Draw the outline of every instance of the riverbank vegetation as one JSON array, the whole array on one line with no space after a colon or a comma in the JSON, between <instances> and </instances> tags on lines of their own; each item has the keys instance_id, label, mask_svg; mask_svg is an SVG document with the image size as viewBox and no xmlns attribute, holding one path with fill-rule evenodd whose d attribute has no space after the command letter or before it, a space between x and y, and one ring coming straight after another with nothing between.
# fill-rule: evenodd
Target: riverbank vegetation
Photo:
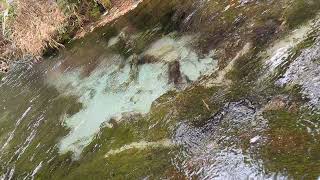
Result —
<instances>
[{"instance_id":1,"label":"riverbank vegetation","mask_svg":"<svg viewBox=\"0 0 320 180\"><path fill-rule=\"evenodd\" d=\"M1 25L3 30L0 36L0 58L3 60L10 60L23 59L26 57L32 57L38 59L49 49L56 49L62 47L64 43L71 39L77 31L89 23L97 20L100 15L106 11L106 9L111 7L111 2L108 0L93 1L95 0L59 0L55 1L39 0L17 0L13 1L9 4L4 0L1 1L2 7Z\"/></svg>"},{"instance_id":2,"label":"riverbank vegetation","mask_svg":"<svg viewBox=\"0 0 320 180\"><path fill-rule=\"evenodd\" d=\"M23 59L23 57L35 57L38 59L46 52L51 49L56 49L62 47L80 32L89 32L93 27L92 23L101 19L101 15L108 13L108 10L114 6L126 6L130 0L56 0L49 1L45 0L18 0L10 1L10 5L6 0L1 0L0 4L2 32L0 36L0 58L3 60L10 60ZM186 18L183 24L176 25L170 24L180 30L195 31L199 28L204 35L205 44L209 45L204 49L212 49L212 44L217 47L221 46L221 49L230 50L230 56L226 54L224 59L228 59L235 54L248 38L254 39L258 43L265 44L264 37L284 29L292 29L309 19L315 16L320 6L320 2L315 0L306 1L302 0L286 0L254 3L239 1L220 1L212 0L194 9L193 5L201 3L187 0L179 1L175 0L170 3L179 5L169 18ZM234 39L235 44L227 44L224 39L232 39L234 32L242 34L244 40ZM189 17L184 17L185 14L190 14L191 10L195 12ZM114 14L122 12L117 10L109 12L109 13ZM197 19L201 19L204 23L197 22ZM254 26L250 30L248 23Z\"/></svg>"}]
</instances>

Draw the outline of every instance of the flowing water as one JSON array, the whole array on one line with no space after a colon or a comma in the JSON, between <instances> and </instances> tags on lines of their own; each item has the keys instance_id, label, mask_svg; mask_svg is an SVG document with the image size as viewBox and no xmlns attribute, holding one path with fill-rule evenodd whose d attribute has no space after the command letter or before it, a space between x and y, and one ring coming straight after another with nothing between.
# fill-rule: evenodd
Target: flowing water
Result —
<instances>
[{"instance_id":1,"label":"flowing water","mask_svg":"<svg viewBox=\"0 0 320 180\"><path fill-rule=\"evenodd\" d=\"M81 39L71 42L64 50L45 59L32 67L25 64L16 64L6 76L2 77L0 84L0 179L165 179L317 179L320 175L319 87L319 36L317 19L310 21L259 50L253 42L242 43L236 52L227 52L234 55L225 66L222 62L221 51L210 46L219 41L210 40L199 31L194 31L192 22L197 18L202 8L210 8L208 2L200 1L191 5L192 9L180 17L179 12L173 16L171 10L178 2L163 4L154 2L141 3L136 11L131 12L106 27L102 27ZM239 8L244 8L253 1L239 1ZM234 6L223 6L223 12L228 12ZM151 9L159 15L155 17L150 15ZM208 23L197 28L207 29ZM250 52L254 55L242 58Z\"/></svg>"}]
</instances>

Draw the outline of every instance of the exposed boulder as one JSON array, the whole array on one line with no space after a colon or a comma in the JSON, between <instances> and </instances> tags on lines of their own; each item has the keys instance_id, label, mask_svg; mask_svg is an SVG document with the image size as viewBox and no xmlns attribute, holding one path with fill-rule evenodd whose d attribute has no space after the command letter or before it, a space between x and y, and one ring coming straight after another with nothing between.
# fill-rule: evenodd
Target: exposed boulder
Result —
<instances>
[{"instance_id":1,"label":"exposed boulder","mask_svg":"<svg viewBox=\"0 0 320 180\"><path fill-rule=\"evenodd\" d=\"M139 60L138 64L140 65L145 64L150 64L155 63L160 61L159 59L154 56L146 54L147 55L142 56Z\"/></svg>"},{"instance_id":2,"label":"exposed boulder","mask_svg":"<svg viewBox=\"0 0 320 180\"><path fill-rule=\"evenodd\" d=\"M181 76L180 65L179 61L172 61L174 62L170 62L168 65L169 81L169 83L179 84L181 82L182 78Z\"/></svg>"}]
</instances>

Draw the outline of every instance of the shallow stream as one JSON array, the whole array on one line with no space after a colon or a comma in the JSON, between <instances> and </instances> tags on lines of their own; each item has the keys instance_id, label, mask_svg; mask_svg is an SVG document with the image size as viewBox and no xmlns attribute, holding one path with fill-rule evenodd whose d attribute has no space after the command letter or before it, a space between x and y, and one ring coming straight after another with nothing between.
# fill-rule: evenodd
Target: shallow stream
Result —
<instances>
[{"instance_id":1,"label":"shallow stream","mask_svg":"<svg viewBox=\"0 0 320 180\"><path fill-rule=\"evenodd\" d=\"M189 24L203 5L199 6L178 18L171 11L176 2L160 5L154 1L140 4L138 8L107 26L99 28L83 38L70 42L65 49L45 59L32 67L26 64L16 64L6 76L2 77L0 84L0 179L174 179L315 179L320 177L319 81L319 35L317 19L309 22L262 48L250 42L244 43L228 61L222 63L221 52L209 45L217 43L214 39L209 42L200 32L188 30ZM239 9L252 1L240 1ZM158 7L156 18L149 14Z\"/></svg>"}]
</instances>

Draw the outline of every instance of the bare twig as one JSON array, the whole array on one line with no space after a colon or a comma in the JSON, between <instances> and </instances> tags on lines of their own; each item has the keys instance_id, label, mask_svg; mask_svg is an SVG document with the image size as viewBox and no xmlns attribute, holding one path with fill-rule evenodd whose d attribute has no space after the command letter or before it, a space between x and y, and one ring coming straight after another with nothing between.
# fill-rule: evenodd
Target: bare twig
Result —
<instances>
[{"instance_id":1,"label":"bare twig","mask_svg":"<svg viewBox=\"0 0 320 180\"><path fill-rule=\"evenodd\" d=\"M202 101L207 109L209 112L210 110L210 108L208 104L202 99Z\"/></svg>"}]
</instances>

